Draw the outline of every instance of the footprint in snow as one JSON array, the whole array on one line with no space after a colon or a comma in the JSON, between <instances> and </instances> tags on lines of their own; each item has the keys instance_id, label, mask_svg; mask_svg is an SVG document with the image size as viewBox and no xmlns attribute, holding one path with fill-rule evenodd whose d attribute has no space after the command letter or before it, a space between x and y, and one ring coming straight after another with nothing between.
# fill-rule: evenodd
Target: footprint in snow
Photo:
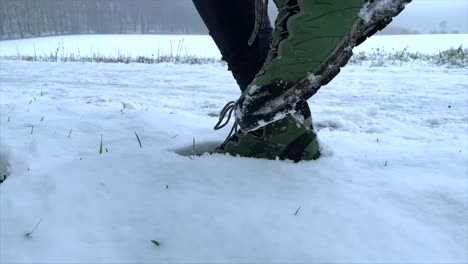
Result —
<instances>
[{"instance_id":1,"label":"footprint in snow","mask_svg":"<svg viewBox=\"0 0 468 264\"><path fill-rule=\"evenodd\" d=\"M205 153L209 153L213 151L214 149L222 144L222 142L216 141L211 141L209 142L195 142L195 144L191 144L185 147L180 148L172 150L170 151L172 151L179 155L184 156L201 155Z\"/></svg>"}]
</instances>

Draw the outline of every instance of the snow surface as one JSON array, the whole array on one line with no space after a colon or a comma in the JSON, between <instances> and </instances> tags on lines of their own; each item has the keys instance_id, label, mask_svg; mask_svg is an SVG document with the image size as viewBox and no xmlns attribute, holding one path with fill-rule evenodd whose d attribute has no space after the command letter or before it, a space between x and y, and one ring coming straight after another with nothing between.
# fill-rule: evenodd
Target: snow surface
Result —
<instances>
[{"instance_id":1,"label":"snow surface","mask_svg":"<svg viewBox=\"0 0 468 264\"><path fill-rule=\"evenodd\" d=\"M218 132L211 130L224 103L239 97L238 88L224 65L49 63L0 60L0 173L9 176L0 186L0 263L320 263L468 263L468 78L467 71L414 65L371 68L356 66L346 67L338 77L309 100L325 155L317 161L298 163L240 158L217 154L191 158L178 154L191 154L193 138L197 151L210 148L222 142L229 129ZM152 238L160 242L159 248L151 243ZM103 154L99 154L102 134ZM135 131L143 144L140 148Z\"/></svg>"},{"instance_id":2,"label":"snow surface","mask_svg":"<svg viewBox=\"0 0 468 264\"><path fill-rule=\"evenodd\" d=\"M36 56L55 54L56 50L59 49L59 55L70 56L70 55L91 56L95 55L112 56L124 55L133 57L144 56L148 57L162 55L196 55L199 57L212 58L221 58L220 53L210 36L188 35L74 35L69 36L62 36L38 38L4 41L0 41L0 56L16 56L17 54L24 55ZM364 51L370 52L374 49L399 50L406 48L411 52L436 53L442 50L446 50L452 47L456 48L463 44L466 46L468 42L468 34L448 35L426 35L382 36L374 36L362 44L358 47L354 49L355 52Z\"/></svg>"}]
</instances>

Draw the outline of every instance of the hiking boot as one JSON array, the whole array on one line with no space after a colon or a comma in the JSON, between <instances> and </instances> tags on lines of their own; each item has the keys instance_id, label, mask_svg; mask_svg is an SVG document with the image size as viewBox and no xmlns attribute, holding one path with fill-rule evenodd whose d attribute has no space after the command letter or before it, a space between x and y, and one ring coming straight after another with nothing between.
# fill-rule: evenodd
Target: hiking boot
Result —
<instances>
[{"instance_id":1,"label":"hiking boot","mask_svg":"<svg viewBox=\"0 0 468 264\"><path fill-rule=\"evenodd\" d=\"M227 153L234 156L238 156L256 158L290 160L297 162L303 160L311 160L318 159L320 155L320 148L317 140L317 136L312 126L312 120L309 107L305 101L299 103L294 113L254 131L248 132L236 131L236 133L232 134L236 129L236 124L231 131L230 135L222 145L214 150L214 153Z\"/></svg>"},{"instance_id":2,"label":"hiking boot","mask_svg":"<svg viewBox=\"0 0 468 264\"><path fill-rule=\"evenodd\" d=\"M353 48L378 31L386 27L404 8L412 0L343 0L327 1L305 0L275 0L279 13L276 22L270 51L263 67L249 86L236 103L235 110L236 119L242 131L252 131L286 116L291 112L298 101L306 100L315 94L320 87L330 82L351 57ZM261 2L265 0L255 0Z\"/></svg>"}]
</instances>

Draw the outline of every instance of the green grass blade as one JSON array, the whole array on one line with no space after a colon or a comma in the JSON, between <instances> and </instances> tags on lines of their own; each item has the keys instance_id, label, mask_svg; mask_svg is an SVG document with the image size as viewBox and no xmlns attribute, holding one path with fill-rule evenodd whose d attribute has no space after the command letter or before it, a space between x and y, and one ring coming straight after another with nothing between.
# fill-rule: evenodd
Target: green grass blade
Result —
<instances>
[{"instance_id":1,"label":"green grass blade","mask_svg":"<svg viewBox=\"0 0 468 264\"><path fill-rule=\"evenodd\" d=\"M135 130L135 135L138 141L140 148L142 148L142 144L140 139L136 131Z\"/></svg>"},{"instance_id":2,"label":"green grass blade","mask_svg":"<svg viewBox=\"0 0 468 264\"><path fill-rule=\"evenodd\" d=\"M102 154L103 152L103 144L102 139L102 135L101 133L101 138L100 147L99 154Z\"/></svg>"}]
</instances>

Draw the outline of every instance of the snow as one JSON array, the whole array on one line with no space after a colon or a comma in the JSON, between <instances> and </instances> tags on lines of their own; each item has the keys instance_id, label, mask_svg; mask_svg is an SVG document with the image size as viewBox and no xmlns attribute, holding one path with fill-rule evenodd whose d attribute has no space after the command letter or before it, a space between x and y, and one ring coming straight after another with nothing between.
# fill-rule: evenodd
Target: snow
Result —
<instances>
[{"instance_id":1,"label":"snow","mask_svg":"<svg viewBox=\"0 0 468 264\"><path fill-rule=\"evenodd\" d=\"M99 55L116 57L120 55L124 55L133 57L144 56L148 57L161 55L194 55L205 58L221 58L220 53L210 36L188 35L72 35L70 36L61 36L4 41L0 41L0 57L22 55L36 56L55 54L58 48L59 55L69 56L73 55L88 56ZM425 53L433 53L462 45L468 43L468 34L448 35L415 35L393 36L374 36L356 48L355 52L365 51L370 53L373 49L400 50L407 48L411 52L419 51Z\"/></svg>"},{"instance_id":2,"label":"snow","mask_svg":"<svg viewBox=\"0 0 468 264\"><path fill-rule=\"evenodd\" d=\"M395 35L397 36L389 35L378 35L370 38L352 51L357 52L361 52L359 51L369 52L378 48L382 50L393 50L400 51L406 48L410 52L419 52L428 54L432 54L452 48L457 48L462 45L466 48L468 41L468 34L448 34L444 35Z\"/></svg>"},{"instance_id":3,"label":"snow","mask_svg":"<svg viewBox=\"0 0 468 264\"><path fill-rule=\"evenodd\" d=\"M359 17L364 20L365 23L368 24L371 22L373 15L377 13L385 13L384 9L391 10L397 10L397 7L402 5L401 4L395 1L389 0L381 0L370 3L372 2L367 2L364 6L360 11L359 13Z\"/></svg>"},{"instance_id":4,"label":"snow","mask_svg":"<svg viewBox=\"0 0 468 264\"><path fill-rule=\"evenodd\" d=\"M0 56L17 55L18 53L22 55L48 55L59 50L59 55L63 54L66 56L71 54L85 56L99 55L116 57L119 55L124 55L133 57L144 56L148 57L161 55L195 55L208 58L212 57L221 58L220 53L211 37L206 35L136 35L80 35L60 36L37 38L18 40L0 41Z\"/></svg>"},{"instance_id":5,"label":"snow","mask_svg":"<svg viewBox=\"0 0 468 264\"><path fill-rule=\"evenodd\" d=\"M9 176L0 186L0 263L373 263L468 263L468 257L468 80L466 70L416 65L391 66L380 68L350 66L309 101L324 154L318 161L297 163L233 157L217 154L191 158L180 154L191 154L194 138L196 151L207 150L222 142L229 129L218 132L211 130L224 103L239 97L238 88L224 65L49 63L0 60L0 172ZM161 243L159 247L151 243L153 239ZM141 149L134 132L141 138ZM102 134L103 153L99 154Z\"/></svg>"}]
</instances>

